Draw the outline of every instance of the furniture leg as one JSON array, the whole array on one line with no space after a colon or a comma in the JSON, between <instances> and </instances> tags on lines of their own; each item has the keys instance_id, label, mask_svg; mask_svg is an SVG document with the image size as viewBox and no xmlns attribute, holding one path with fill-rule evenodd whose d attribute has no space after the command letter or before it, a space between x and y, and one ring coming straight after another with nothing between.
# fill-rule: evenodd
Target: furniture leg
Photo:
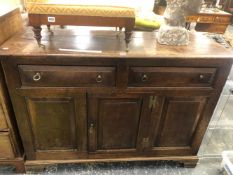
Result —
<instances>
[{"instance_id":1,"label":"furniture leg","mask_svg":"<svg viewBox=\"0 0 233 175\"><path fill-rule=\"evenodd\" d=\"M41 26L33 26L34 37L37 41L37 42L40 47L42 46L41 41L42 36L41 35L41 30L42 30Z\"/></svg>"},{"instance_id":2,"label":"furniture leg","mask_svg":"<svg viewBox=\"0 0 233 175\"><path fill-rule=\"evenodd\" d=\"M116 29L117 34L116 37L117 35L117 39L120 35L122 31L122 27L119 27L119 31L117 26Z\"/></svg>"},{"instance_id":3,"label":"furniture leg","mask_svg":"<svg viewBox=\"0 0 233 175\"><path fill-rule=\"evenodd\" d=\"M193 160L186 160L182 162L183 166L186 168L195 168L197 164L198 160L199 159L195 159Z\"/></svg>"},{"instance_id":4,"label":"furniture leg","mask_svg":"<svg viewBox=\"0 0 233 175\"><path fill-rule=\"evenodd\" d=\"M191 24L191 22L186 22L185 27L187 30L190 30Z\"/></svg>"},{"instance_id":5,"label":"furniture leg","mask_svg":"<svg viewBox=\"0 0 233 175\"><path fill-rule=\"evenodd\" d=\"M14 164L16 173L25 173L26 172L24 162L22 161L20 162L15 162Z\"/></svg>"},{"instance_id":6,"label":"furniture leg","mask_svg":"<svg viewBox=\"0 0 233 175\"><path fill-rule=\"evenodd\" d=\"M122 28L124 27L119 27L119 33L118 33L119 35L122 31Z\"/></svg>"},{"instance_id":7,"label":"furniture leg","mask_svg":"<svg viewBox=\"0 0 233 175\"><path fill-rule=\"evenodd\" d=\"M15 172L18 173L25 173L26 171L25 172L24 158L15 158L17 159L9 160L11 159L7 160L0 160L0 165L9 165L14 167L15 168Z\"/></svg>"},{"instance_id":8,"label":"furniture leg","mask_svg":"<svg viewBox=\"0 0 233 175\"><path fill-rule=\"evenodd\" d=\"M130 51L129 50L129 47L128 46L131 40L132 32L133 31L126 28L125 29L125 38L126 48L126 52Z\"/></svg>"},{"instance_id":9,"label":"furniture leg","mask_svg":"<svg viewBox=\"0 0 233 175\"><path fill-rule=\"evenodd\" d=\"M35 165L27 165L26 163L25 168L26 166L26 172L43 173L48 165L42 165L44 164L40 165L41 164Z\"/></svg>"},{"instance_id":10,"label":"furniture leg","mask_svg":"<svg viewBox=\"0 0 233 175\"><path fill-rule=\"evenodd\" d=\"M53 31L51 29L51 25L47 25L47 28L51 35L53 35Z\"/></svg>"},{"instance_id":11,"label":"furniture leg","mask_svg":"<svg viewBox=\"0 0 233 175\"><path fill-rule=\"evenodd\" d=\"M46 26L48 27L47 28L50 32L51 29L49 24Z\"/></svg>"}]
</instances>

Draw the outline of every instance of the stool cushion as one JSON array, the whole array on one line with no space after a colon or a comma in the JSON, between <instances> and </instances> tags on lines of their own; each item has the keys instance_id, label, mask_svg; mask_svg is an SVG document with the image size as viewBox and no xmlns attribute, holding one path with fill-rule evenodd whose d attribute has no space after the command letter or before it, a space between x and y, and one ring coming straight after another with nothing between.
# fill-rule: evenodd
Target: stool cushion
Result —
<instances>
[{"instance_id":1,"label":"stool cushion","mask_svg":"<svg viewBox=\"0 0 233 175\"><path fill-rule=\"evenodd\" d=\"M90 16L111 17L125 17L134 18L135 16L135 10L134 8L126 7L114 6L94 5L86 5L66 4L59 4L49 3L49 0L48 1L44 0L31 0L26 2L26 7L29 14L40 14L61 15L69 15L86 16Z\"/></svg>"}]
</instances>

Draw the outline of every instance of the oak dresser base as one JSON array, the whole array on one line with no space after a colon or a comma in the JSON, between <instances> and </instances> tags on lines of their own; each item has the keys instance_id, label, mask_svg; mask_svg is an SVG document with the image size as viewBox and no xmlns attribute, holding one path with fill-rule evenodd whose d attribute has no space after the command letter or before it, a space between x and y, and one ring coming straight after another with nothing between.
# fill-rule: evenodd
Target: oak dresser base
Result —
<instances>
[{"instance_id":1,"label":"oak dresser base","mask_svg":"<svg viewBox=\"0 0 233 175\"><path fill-rule=\"evenodd\" d=\"M61 164L69 164L92 163L101 163L105 162L109 163L116 162L127 162L146 161L175 161L180 163L181 165L182 166L188 168L193 168L197 165L198 159L198 157L196 156L185 156L181 157L179 156L175 156L171 157L167 156L168 157L144 157L126 158L122 158L102 159L86 159L66 160L27 160L25 163L25 167L27 172L42 172L49 166Z\"/></svg>"},{"instance_id":2,"label":"oak dresser base","mask_svg":"<svg viewBox=\"0 0 233 175\"><path fill-rule=\"evenodd\" d=\"M16 158L12 160L8 159L10 160L0 160L0 165L10 165L15 167L15 172L18 173L25 173L24 158Z\"/></svg>"}]
</instances>

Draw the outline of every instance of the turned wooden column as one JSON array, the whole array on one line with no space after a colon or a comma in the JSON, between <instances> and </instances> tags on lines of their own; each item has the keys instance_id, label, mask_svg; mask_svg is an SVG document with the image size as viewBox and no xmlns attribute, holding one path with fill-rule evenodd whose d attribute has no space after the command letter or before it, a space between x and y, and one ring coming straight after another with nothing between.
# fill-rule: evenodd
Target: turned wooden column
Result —
<instances>
[{"instance_id":1,"label":"turned wooden column","mask_svg":"<svg viewBox=\"0 0 233 175\"><path fill-rule=\"evenodd\" d=\"M130 51L129 50L129 44L131 40L131 38L133 31L135 23L135 19L130 19L132 20L128 20L127 23L126 27L125 28L125 38L126 48L126 52ZM120 28L122 28L121 26Z\"/></svg>"},{"instance_id":2,"label":"turned wooden column","mask_svg":"<svg viewBox=\"0 0 233 175\"><path fill-rule=\"evenodd\" d=\"M33 29L32 29L34 33L34 37L37 41L38 45L41 46L41 40L42 36L41 33L42 29L41 26L33 26Z\"/></svg>"},{"instance_id":3,"label":"turned wooden column","mask_svg":"<svg viewBox=\"0 0 233 175\"><path fill-rule=\"evenodd\" d=\"M129 44L131 40L132 32L133 34L132 30L130 30L126 28L125 29L125 36L126 50L128 53L129 49Z\"/></svg>"}]
</instances>

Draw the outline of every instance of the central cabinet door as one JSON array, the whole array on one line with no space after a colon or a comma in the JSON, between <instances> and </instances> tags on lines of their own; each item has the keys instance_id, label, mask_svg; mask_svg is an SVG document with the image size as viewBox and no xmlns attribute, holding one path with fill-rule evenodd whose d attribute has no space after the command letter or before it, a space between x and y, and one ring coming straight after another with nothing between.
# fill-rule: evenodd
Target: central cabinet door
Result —
<instances>
[{"instance_id":1,"label":"central cabinet door","mask_svg":"<svg viewBox=\"0 0 233 175\"><path fill-rule=\"evenodd\" d=\"M143 119L146 115L145 104L146 98L141 94L130 94L119 95L111 94L113 95L99 94L88 94L88 120L89 152L103 153L107 153L132 152L130 153L136 152L140 145L141 130L142 126Z\"/></svg>"}]
</instances>

